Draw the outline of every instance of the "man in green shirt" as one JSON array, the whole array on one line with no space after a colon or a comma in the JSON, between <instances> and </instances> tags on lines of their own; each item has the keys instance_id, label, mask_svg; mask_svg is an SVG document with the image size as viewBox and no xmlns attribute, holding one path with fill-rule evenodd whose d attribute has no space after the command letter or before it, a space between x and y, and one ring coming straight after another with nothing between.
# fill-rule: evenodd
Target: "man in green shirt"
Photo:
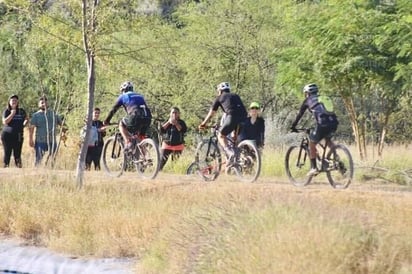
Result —
<instances>
[{"instance_id":1,"label":"man in green shirt","mask_svg":"<svg viewBox=\"0 0 412 274\"><path fill-rule=\"evenodd\" d=\"M52 110L48 109L47 98L43 96L44 97L40 97L38 104L39 110L33 114L30 122L29 133L29 145L35 149L35 156L36 158L35 163L36 167L41 161L46 151L49 151L49 155L55 152L57 148L56 134L57 132L57 126L62 124L61 118ZM34 132L35 130L35 139L33 139Z\"/></svg>"}]
</instances>

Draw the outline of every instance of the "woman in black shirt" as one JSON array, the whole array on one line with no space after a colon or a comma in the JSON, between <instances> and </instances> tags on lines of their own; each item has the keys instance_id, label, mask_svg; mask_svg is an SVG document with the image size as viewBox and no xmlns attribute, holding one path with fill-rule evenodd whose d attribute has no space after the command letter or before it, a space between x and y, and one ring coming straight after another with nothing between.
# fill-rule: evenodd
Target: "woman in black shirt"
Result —
<instances>
[{"instance_id":1,"label":"woman in black shirt","mask_svg":"<svg viewBox=\"0 0 412 274\"><path fill-rule=\"evenodd\" d=\"M27 123L28 117L24 109L19 107L19 97L15 94L8 97L8 103L7 107L3 112L2 118L3 128L1 136L2 144L3 142L4 156L3 161L4 167L9 167L12 152L14 157L16 167L22 168L22 163L21 156L23 141L23 131L24 127Z\"/></svg>"}]
</instances>

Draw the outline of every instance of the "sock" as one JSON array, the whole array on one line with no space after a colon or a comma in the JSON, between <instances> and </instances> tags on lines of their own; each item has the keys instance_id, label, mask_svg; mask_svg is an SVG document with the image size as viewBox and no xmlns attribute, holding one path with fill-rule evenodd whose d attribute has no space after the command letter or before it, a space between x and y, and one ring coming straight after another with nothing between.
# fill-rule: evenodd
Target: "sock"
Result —
<instances>
[{"instance_id":1,"label":"sock","mask_svg":"<svg viewBox=\"0 0 412 274\"><path fill-rule=\"evenodd\" d=\"M311 163L311 167L312 169L316 169L316 158L312 159L310 159Z\"/></svg>"}]
</instances>

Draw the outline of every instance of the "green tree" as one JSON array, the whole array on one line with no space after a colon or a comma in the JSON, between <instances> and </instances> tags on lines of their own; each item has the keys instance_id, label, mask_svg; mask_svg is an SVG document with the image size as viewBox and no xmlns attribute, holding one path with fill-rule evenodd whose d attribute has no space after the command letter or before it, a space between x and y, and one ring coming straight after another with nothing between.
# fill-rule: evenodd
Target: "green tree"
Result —
<instances>
[{"instance_id":1,"label":"green tree","mask_svg":"<svg viewBox=\"0 0 412 274\"><path fill-rule=\"evenodd\" d=\"M366 158L366 142L368 118L371 111L371 101L385 99L385 104L380 104L382 119L378 119L380 130L381 141L384 139L390 114L396 109L399 99L404 95L404 90L400 88L402 81L395 79L395 75L392 71L400 63L396 56L388 52L388 46L376 43L382 38L384 28L393 21L393 15L382 10L378 4L370 6L368 1L359 1L355 3L343 3L336 1L328 1L327 3L303 4L291 7L298 16L290 18L291 32L296 33L295 45L302 45L301 50L298 46L286 49L287 56L292 52L300 56L292 64L288 64L287 69L294 65L299 69L295 75L300 73L302 78L315 79L323 86L326 92L330 91L337 92L342 99L351 122L352 129L361 158ZM385 39L390 42L390 36L385 35ZM398 8L394 7L391 11L396 13ZM297 70L288 70L289 74ZM308 80L312 82L316 80Z\"/></svg>"}]
</instances>

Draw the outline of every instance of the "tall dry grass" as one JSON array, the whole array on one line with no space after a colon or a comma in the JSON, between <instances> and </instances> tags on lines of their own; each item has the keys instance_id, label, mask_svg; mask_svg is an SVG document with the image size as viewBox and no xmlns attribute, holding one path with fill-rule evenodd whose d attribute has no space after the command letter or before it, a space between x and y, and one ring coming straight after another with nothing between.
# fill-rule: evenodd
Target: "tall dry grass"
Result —
<instances>
[{"instance_id":1,"label":"tall dry grass","mask_svg":"<svg viewBox=\"0 0 412 274\"><path fill-rule=\"evenodd\" d=\"M283 151L264 151L262 177L256 184L241 184L223 175L216 182L208 183L183 175L186 164L191 161L190 153L184 154L178 162L171 162L155 181L142 181L134 174L126 174L119 178L108 178L104 172L86 172L84 187L79 191L75 186L73 169L63 170L62 166L72 166L74 155L60 158L60 168L55 169L26 167L22 169L11 168L0 170L0 234L17 237L31 244L46 246L50 249L78 256L109 257L133 257L137 259L136 273L412 273L412 267L412 208L411 189L391 184L391 188L378 188L382 183L371 183L358 180L347 190L337 191L324 184L315 184L305 188L296 188L288 184L283 174Z\"/></svg>"}]
</instances>

